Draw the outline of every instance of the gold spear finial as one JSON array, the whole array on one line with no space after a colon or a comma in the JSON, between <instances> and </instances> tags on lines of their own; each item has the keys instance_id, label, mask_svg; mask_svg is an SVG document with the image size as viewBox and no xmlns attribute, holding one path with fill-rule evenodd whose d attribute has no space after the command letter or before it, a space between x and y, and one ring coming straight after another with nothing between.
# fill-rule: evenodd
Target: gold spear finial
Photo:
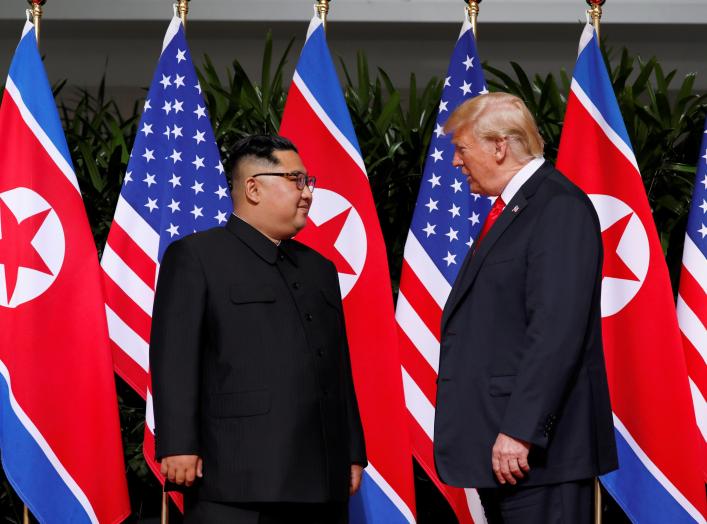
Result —
<instances>
[{"instance_id":1,"label":"gold spear finial","mask_svg":"<svg viewBox=\"0 0 707 524\"><path fill-rule=\"evenodd\" d=\"M189 11L189 0L178 0L178 2L176 5L177 11L180 18L186 31L187 16Z\"/></svg>"},{"instance_id":2,"label":"gold spear finial","mask_svg":"<svg viewBox=\"0 0 707 524\"><path fill-rule=\"evenodd\" d=\"M329 4L330 0L317 0L315 7L318 14L323 23L324 28L325 32L327 28L327 17L329 10Z\"/></svg>"},{"instance_id":3,"label":"gold spear finial","mask_svg":"<svg viewBox=\"0 0 707 524\"><path fill-rule=\"evenodd\" d=\"M479 12L479 5L482 0L464 0L467 4L467 8L466 8L469 20L471 24L473 33L475 39L477 35L477 20Z\"/></svg>"},{"instance_id":4,"label":"gold spear finial","mask_svg":"<svg viewBox=\"0 0 707 524\"><path fill-rule=\"evenodd\" d=\"M591 16L593 25L596 31L598 40L600 37L600 25L602 14L602 6L605 4L606 0L586 0L586 3L591 7L588 11L589 15Z\"/></svg>"},{"instance_id":5,"label":"gold spear finial","mask_svg":"<svg viewBox=\"0 0 707 524\"><path fill-rule=\"evenodd\" d=\"M30 6L30 11L33 19L33 23L35 27L35 33L38 45L39 45L40 33L40 26L41 18L43 14L42 6L46 3L46 0L26 0Z\"/></svg>"}]
</instances>

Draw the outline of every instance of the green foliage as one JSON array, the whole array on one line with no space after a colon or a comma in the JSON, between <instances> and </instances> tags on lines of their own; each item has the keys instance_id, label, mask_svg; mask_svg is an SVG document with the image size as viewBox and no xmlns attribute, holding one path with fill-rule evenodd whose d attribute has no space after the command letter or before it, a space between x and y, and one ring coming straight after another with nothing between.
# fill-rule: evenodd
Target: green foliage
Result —
<instances>
[{"instance_id":1,"label":"green foliage","mask_svg":"<svg viewBox=\"0 0 707 524\"><path fill-rule=\"evenodd\" d=\"M78 90L76 96L60 103L60 112L74 166L97 246L101 251L104 246L137 129L138 119L137 101L130 115L125 118L114 101L105 99L105 78L103 78L95 95L84 89ZM61 91L61 85L54 93Z\"/></svg>"}]
</instances>

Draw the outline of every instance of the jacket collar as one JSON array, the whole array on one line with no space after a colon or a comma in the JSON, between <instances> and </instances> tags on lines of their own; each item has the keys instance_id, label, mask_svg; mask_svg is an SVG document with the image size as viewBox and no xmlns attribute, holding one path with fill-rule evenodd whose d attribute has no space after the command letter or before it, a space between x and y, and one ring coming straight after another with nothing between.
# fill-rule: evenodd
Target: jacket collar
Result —
<instances>
[{"instance_id":1,"label":"jacket collar","mask_svg":"<svg viewBox=\"0 0 707 524\"><path fill-rule=\"evenodd\" d=\"M297 258L292 245L292 241L288 240L282 241L279 246L274 243L266 236L245 221L232 213L225 227L231 233L237 237L262 259L270 264L275 264L280 253L284 254L297 266Z\"/></svg>"},{"instance_id":2,"label":"jacket collar","mask_svg":"<svg viewBox=\"0 0 707 524\"><path fill-rule=\"evenodd\" d=\"M469 250L443 310L442 325L443 329L452 314L472 285L486 257L495 243L515 219L521 215L528 202L548 175L554 168L550 162L545 161L529 179L521 186L512 199L508 202L500 216L479 245Z\"/></svg>"}]
</instances>

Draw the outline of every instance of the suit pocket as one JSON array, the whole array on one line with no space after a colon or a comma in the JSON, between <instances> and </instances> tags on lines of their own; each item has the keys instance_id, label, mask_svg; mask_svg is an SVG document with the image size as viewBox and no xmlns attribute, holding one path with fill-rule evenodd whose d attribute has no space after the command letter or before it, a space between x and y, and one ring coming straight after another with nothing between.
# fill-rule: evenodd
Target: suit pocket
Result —
<instances>
[{"instance_id":1,"label":"suit pocket","mask_svg":"<svg viewBox=\"0 0 707 524\"><path fill-rule=\"evenodd\" d=\"M275 302L275 293L269 286L263 285L239 283L231 286L229 295L232 302L236 304L263 303L270 303Z\"/></svg>"},{"instance_id":2,"label":"suit pocket","mask_svg":"<svg viewBox=\"0 0 707 524\"><path fill-rule=\"evenodd\" d=\"M513 262L521 259L521 257L513 256L514 257L505 256L501 256L493 257L490 255L484 260L483 265L486 266L501 264Z\"/></svg>"},{"instance_id":3,"label":"suit pocket","mask_svg":"<svg viewBox=\"0 0 707 524\"><path fill-rule=\"evenodd\" d=\"M505 375L501 376L491 376L489 382L489 392L490 396L495 397L508 396L512 393L516 379L516 375Z\"/></svg>"},{"instance_id":4,"label":"suit pocket","mask_svg":"<svg viewBox=\"0 0 707 524\"><path fill-rule=\"evenodd\" d=\"M244 417L267 414L270 410L271 406L271 399L269 390L265 389L261 390L256 390L228 393L216 395L212 398L210 414L217 418Z\"/></svg>"}]
</instances>

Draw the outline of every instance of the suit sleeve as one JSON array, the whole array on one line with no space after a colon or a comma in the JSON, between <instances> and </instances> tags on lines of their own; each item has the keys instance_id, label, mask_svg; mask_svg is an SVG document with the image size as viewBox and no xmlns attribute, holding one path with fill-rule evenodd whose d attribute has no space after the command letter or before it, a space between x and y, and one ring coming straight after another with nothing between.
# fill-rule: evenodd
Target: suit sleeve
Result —
<instances>
[{"instance_id":1,"label":"suit sleeve","mask_svg":"<svg viewBox=\"0 0 707 524\"><path fill-rule=\"evenodd\" d=\"M202 319L205 305L206 285L201 265L184 241L177 241L168 248L164 255L158 279L154 305L150 350L150 363L155 420L156 454L157 461L166 456L200 453L199 435L200 346Z\"/></svg>"},{"instance_id":2,"label":"suit sleeve","mask_svg":"<svg viewBox=\"0 0 707 524\"><path fill-rule=\"evenodd\" d=\"M526 285L526 312L528 321L523 354L514 388L503 417L500 432L527 441L541 448L547 446L552 427L562 404L564 395L580 366L592 302L600 297L595 291L602 258L601 238L595 215L589 204L574 196L563 195L552 198L538 221L528 253Z\"/></svg>"},{"instance_id":3,"label":"suit sleeve","mask_svg":"<svg viewBox=\"0 0 707 524\"><path fill-rule=\"evenodd\" d=\"M351 464L357 464L364 467L368 464L366 452L364 434L361 421L354 384L350 358L350 354L346 332L346 326L342 315L342 323L341 327L342 333L342 348L341 346L345 390L346 408L350 439L350 460ZM341 301L341 296L336 269L330 262L333 275L333 284L339 301ZM343 304L340 309L343 311Z\"/></svg>"}]
</instances>

